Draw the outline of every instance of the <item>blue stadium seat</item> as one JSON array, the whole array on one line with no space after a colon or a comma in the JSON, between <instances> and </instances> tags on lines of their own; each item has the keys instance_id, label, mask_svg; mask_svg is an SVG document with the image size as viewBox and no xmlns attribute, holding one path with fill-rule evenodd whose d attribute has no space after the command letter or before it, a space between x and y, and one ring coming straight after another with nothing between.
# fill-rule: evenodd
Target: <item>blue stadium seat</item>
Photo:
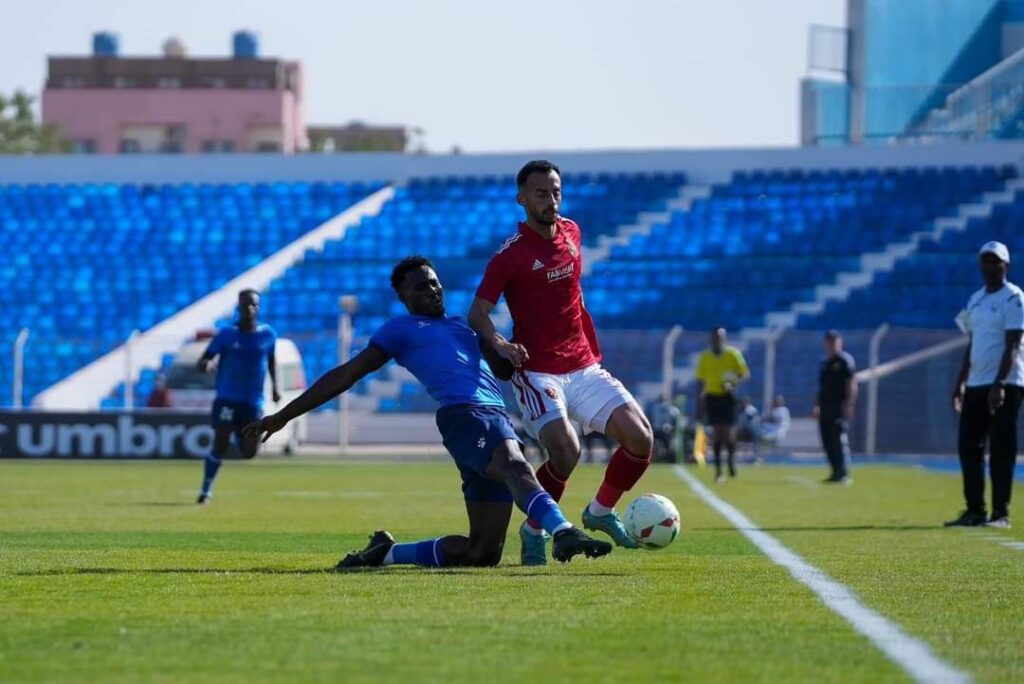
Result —
<instances>
[{"instance_id":1,"label":"blue stadium seat","mask_svg":"<svg viewBox=\"0 0 1024 684\"><path fill-rule=\"evenodd\" d=\"M133 329L145 330L224 283L376 189L380 184L311 183L279 183L271 184L207 184L153 185L90 184L72 185L38 184L0 186L0 249L10 256L0 268L0 325L6 332L27 327L33 332L26 353L25 401L121 343ZM11 386L11 346L0 348L0 386ZM148 376L138 386L139 395L152 385Z\"/></svg>"},{"instance_id":2,"label":"blue stadium seat","mask_svg":"<svg viewBox=\"0 0 1024 684\"><path fill-rule=\"evenodd\" d=\"M380 186L371 183L262 183L157 185L0 185L0 244L9 256L0 268L0 387L10 385L10 343L21 326L32 328L28 398L121 342L131 330L149 328ZM658 357L647 353L673 324L692 330L763 326L765 314L812 298L816 287L834 283L838 273L859 270L861 256L902 240L1016 174L1012 168L966 166L868 169L749 169L712 188L710 194L612 249L609 259L596 263L585 281L587 304L599 326L607 365L629 385L658 377ZM263 302L263 317L302 348L308 377L315 378L336 363L335 329L339 294L357 294L361 304L354 322L357 349L385 319L405 311L387 285L396 260L416 252L432 257L446 286L449 312L466 312L486 261L521 218L510 176L412 178L381 211L312 253L270 285ZM821 314L799 318L800 327L870 328L884 321L897 325L948 328L955 311L949 307L978 286L974 250L987 239L1000 239L1017 251L1024 250L1024 196L984 217L972 218L966 228L923 243L916 253L842 302L829 303ZM642 212L666 212L687 179L683 173L584 173L565 175L563 213L582 225L586 246L636 221ZM396 396L382 399L380 411L432 410L433 402L413 383L404 383ZM139 404L156 377L147 371L135 388ZM114 408L124 397L117 394L103 404Z\"/></svg>"}]
</instances>

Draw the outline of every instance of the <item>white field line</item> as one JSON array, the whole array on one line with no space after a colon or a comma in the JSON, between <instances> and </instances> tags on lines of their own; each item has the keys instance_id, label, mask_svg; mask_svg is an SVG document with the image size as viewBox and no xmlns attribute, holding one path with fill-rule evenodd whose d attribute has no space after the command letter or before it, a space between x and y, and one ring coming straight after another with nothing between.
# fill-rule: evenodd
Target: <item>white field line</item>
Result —
<instances>
[{"instance_id":1,"label":"white field line","mask_svg":"<svg viewBox=\"0 0 1024 684\"><path fill-rule=\"evenodd\" d=\"M675 466L676 473L695 494L732 524L773 562L787 569L795 579L809 588L831 610L847 621L856 631L864 636L915 681L923 683L965 683L971 681L971 677L936 656L924 642L906 633L895 623L861 603L851 590L808 562L757 526L739 510L713 493L683 467Z\"/></svg>"},{"instance_id":2,"label":"white field line","mask_svg":"<svg viewBox=\"0 0 1024 684\"><path fill-rule=\"evenodd\" d=\"M980 539L999 544L1005 547L1016 550L1024 550L1024 542L1015 540L1011 537L995 535L986 535L984 536L979 536ZM969 528L961 528L965 533L969 534L974 531Z\"/></svg>"},{"instance_id":3,"label":"white field line","mask_svg":"<svg viewBox=\"0 0 1024 684\"><path fill-rule=\"evenodd\" d=\"M820 488L819 483L808 477L804 476L786 476L782 478L785 481L794 483L810 490L816 490Z\"/></svg>"}]
</instances>

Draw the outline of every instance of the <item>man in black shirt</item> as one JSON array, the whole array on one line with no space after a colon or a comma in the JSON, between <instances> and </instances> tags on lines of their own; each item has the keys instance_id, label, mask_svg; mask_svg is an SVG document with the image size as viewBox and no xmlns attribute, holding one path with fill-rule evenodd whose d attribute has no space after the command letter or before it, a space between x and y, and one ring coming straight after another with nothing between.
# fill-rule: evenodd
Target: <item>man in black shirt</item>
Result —
<instances>
[{"instance_id":1,"label":"man in black shirt","mask_svg":"<svg viewBox=\"0 0 1024 684\"><path fill-rule=\"evenodd\" d=\"M854 376L855 364L853 357L843 350L843 339L836 330L828 330L825 335L825 346L828 354L822 364L819 377L819 391L813 413L818 420L821 438L832 472L825 482L846 484L853 483L849 474L850 464L850 451L848 439L849 420L852 418L857 395L857 382Z\"/></svg>"}]
</instances>

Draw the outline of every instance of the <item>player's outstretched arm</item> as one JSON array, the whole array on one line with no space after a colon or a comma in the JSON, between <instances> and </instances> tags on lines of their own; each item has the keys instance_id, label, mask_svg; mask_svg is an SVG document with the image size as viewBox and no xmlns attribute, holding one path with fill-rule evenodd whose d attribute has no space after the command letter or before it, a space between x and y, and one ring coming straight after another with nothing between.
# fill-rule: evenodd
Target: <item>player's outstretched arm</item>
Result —
<instances>
[{"instance_id":1,"label":"player's outstretched arm","mask_svg":"<svg viewBox=\"0 0 1024 684\"><path fill-rule=\"evenodd\" d=\"M327 372L302 394L279 411L245 427L244 432L248 437L254 433L261 435L264 442L275 432L283 428L291 420L312 410L349 389L362 378L384 366L391 358L376 346L370 345L350 361Z\"/></svg>"},{"instance_id":2,"label":"player's outstretched arm","mask_svg":"<svg viewBox=\"0 0 1024 684\"><path fill-rule=\"evenodd\" d=\"M204 352L198 361L196 366L200 373L208 373L211 369L212 365L212 361L216 354L211 351L212 343L210 344Z\"/></svg>"},{"instance_id":3,"label":"player's outstretched arm","mask_svg":"<svg viewBox=\"0 0 1024 684\"><path fill-rule=\"evenodd\" d=\"M490 313L496 304L480 297L475 297L472 303L467 317L470 327L478 334L485 345L493 348L501 358L506 359L515 367L523 365L529 358L529 354L523 345L510 342L496 330L490 317Z\"/></svg>"},{"instance_id":4,"label":"player's outstretched arm","mask_svg":"<svg viewBox=\"0 0 1024 684\"><path fill-rule=\"evenodd\" d=\"M268 371L271 382L272 392L272 399L276 405L281 400L279 389L276 365L276 352L274 348L271 348L267 358Z\"/></svg>"},{"instance_id":5,"label":"player's outstretched arm","mask_svg":"<svg viewBox=\"0 0 1024 684\"><path fill-rule=\"evenodd\" d=\"M479 343L481 353L494 374L499 380L506 381L511 380L515 370L511 363L506 359L500 356L494 348L480 338Z\"/></svg>"}]
</instances>

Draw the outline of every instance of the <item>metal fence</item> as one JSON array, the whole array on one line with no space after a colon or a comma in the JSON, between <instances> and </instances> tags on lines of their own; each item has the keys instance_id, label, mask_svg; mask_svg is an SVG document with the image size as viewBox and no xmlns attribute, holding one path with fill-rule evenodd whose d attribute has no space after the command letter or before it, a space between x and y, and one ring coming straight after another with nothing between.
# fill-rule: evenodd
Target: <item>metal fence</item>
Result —
<instances>
[{"instance_id":1,"label":"metal fence","mask_svg":"<svg viewBox=\"0 0 1024 684\"><path fill-rule=\"evenodd\" d=\"M862 453L955 453L957 420L949 398L967 340L957 330L890 329L886 326L880 329L843 331L845 347L857 363L861 390L851 431L853 448ZM741 347L753 374L738 390L761 410L770 405L773 395L783 395L795 421L804 424L804 437L784 446L797 449L817 449L810 417L816 399L819 369L825 354L822 330L781 330L730 338L729 342ZM600 334L605 366L629 387L646 408L668 393L688 417L694 414L695 385L691 372L696 353L708 346L708 332L676 330L603 330ZM329 430L343 446L350 429L345 426L349 408L352 413L421 414L432 411L434 404L405 371L391 366L356 386L348 406L340 412L337 400L327 407L339 425ZM33 385L32 376L40 357L33 350L35 344L49 351L60 341L35 339L28 330L10 342L9 365L1 376L10 389L5 405L17 407L22 388ZM304 356L307 382L339 361L339 329L290 336ZM127 361L121 382L108 397L106 408L144 406L158 369L138 367ZM358 335L352 341L352 350L359 351L367 341ZM102 343L77 340L64 342L103 348Z\"/></svg>"},{"instance_id":2,"label":"metal fence","mask_svg":"<svg viewBox=\"0 0 1024 684\"><path fill-rule=\"evenodd\" d=\"M917 142L978 141L1017 138L1024 136L1024 54L991 77L970 83L940 84L921 86L883 86L855 89L845 82L814 81L806 85L805 104L814 115L813 129L805 142L822 145L853 142L878 143L900 140Z\"/></svg>"}]
</instances>

